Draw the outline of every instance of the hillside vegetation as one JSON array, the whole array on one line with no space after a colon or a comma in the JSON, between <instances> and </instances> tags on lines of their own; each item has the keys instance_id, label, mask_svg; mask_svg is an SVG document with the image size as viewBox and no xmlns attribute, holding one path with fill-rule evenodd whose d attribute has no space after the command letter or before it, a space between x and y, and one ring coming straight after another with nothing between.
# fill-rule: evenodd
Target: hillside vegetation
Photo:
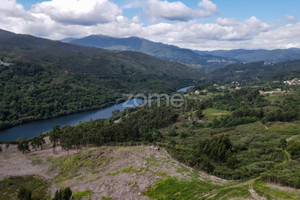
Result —
<instances>
[{"instance_id":1,"label":"hillside vegetation","mask_svg":"<svg viewBox=\"0 0 300 200\"><path fill-rule=\"evenodd\" d=\"M77 44L85 46L90 46L103 48L115 50L127 50L141 52L165 60L177 62L182 63L193 66L202 70L202 67L212 68L224 66L232 61L236 59L227 59L220 56L216 56L204 53L200 55L190 49L186 49L180 48L176 46L155 42L141 38L136 37L122 38L116 38L107 36L99 35L92 35L83 38L75 39L71 39L65 40L70 43Z\"/></svg>"},{"instance_id":2,"label":"hillside vegetation","mask_svg":"<svg viewBox=\"0 0 300 200\"><path fill-rule=\"evenodd\" d=\"M208 51L200 52L202 51L197 51L200 55L205 54L209 54L211 55L224 57L230 59L234 59L245 62L256 62L260 61L273 62L279 62L291 60L300 59L300 53L299 49L293 48L291 49L283 49L267 50L263 49L253 50L240 49L232 50L224 50Z\"/></svg>"},{"instance_id":3,"label":"hillside vegetation","mask_svg":"<svg viewBox=\"0 0 300 200\"><path fill-rule=\"evenodd\" d=\"M239 90L224 90L218 94L188 97L185 105L180 108L169 107L166 102L161 102L159 107L157 102L153 102L151 107L145 107L126 110L108 120L98 120L94 122L86 122L73 126L56 127L49 133L51 141L55 144L59 142L63 148L67 150L75 148L79 149L84 146L91 145L96 146L108 144L117 145L124 142L128 144L143 143L154 143L166 148L170 154L180 161L188 165L226 179L246 179L261 176L265 180L283 184L294 187L300 188L298 163L300 142L288 139L299 134L299 117L300 93L297 87L287 94L282 94L281 101L272 101L258 93L258 89L249 87ZM279 126L284 132L279 132L273 126ZM119 123L115 123L115 119L121 119ZM283 172L289 169L288 175Z\"/></svg>"},{"instance_id":4,"label":"hillside vegetation","mask_svg":"<svg viewBox=\"0 0 300 200\"><path fill-rule=\"evenodd\" d=\"M11 64L8 66L0 65L0 128L4 128L28 121L39 119L44 119L70 113L92 109L96 109L115 102L115 100L123 97L122 94L131 93L169 93L181 87L192 84L200 80L203 76L200 72L184 65L160 60L144 54L135 52L113 52L95 48L86 47L38 38L27 35L19 35L4 31L0 31L0 59Z\"/></svg>"},{"instance_id":5,"label":"hillside vegetation","mask_svg":"<svg viewBox=\"0 0 300 200\"><path fill-rule=\"evenodd\" d=\"M196 171L176 161L169 156L164 149L156 150L149 146L124 146L110 147L106 146L95 148L84 148L79 151L76 150L64 151L58 146L54 152L51 148L50 143L46 142L42 150L34 150L33 148L31 153L21 155L15 151L17 146L12 145L7 149L0 153L0 158L5 159L5 163L1 163L0 174L0 199L7 199L16 200L18 195L23 188L31 192L33 200L50 200L59 189L70 187L73 193L72 194L73 199L164 199L176 199L180 200L185 199L222 199L227 200L235 198L242 199L255 199L253 195L260 198L276 199L277 198L289 200L299 199L300 192L292 189L286 190L272 186L260 179L252 179L248 181L228 181ZM17 176L3 178L3 177L13 173ZM23 164L11 167L12 163L19 164ZM33 167L36 175L31 175Z\"/></svg>"},{"instance_id":6,"label":"hillside vegetation","mask_svg":"<svg viewBox=\"0 0 300 200\"><path fill-rule=\"evenodd\" d=\"M221 69L217 69L210 74L210 78L212 82L226 82L237 81L241 83L258 82L263 82L277 80L277 81L281 80L281 81L298 77L300 76L300 60L290 61L282 62L274 64L271 63L259 62L235 64L229 65Z\"/></svg>"}]
</instances>

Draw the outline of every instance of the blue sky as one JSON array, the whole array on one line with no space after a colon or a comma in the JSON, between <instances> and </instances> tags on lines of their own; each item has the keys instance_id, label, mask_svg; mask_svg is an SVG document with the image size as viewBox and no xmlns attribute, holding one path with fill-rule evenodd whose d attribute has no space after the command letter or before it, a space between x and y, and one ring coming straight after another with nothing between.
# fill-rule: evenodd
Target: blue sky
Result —
<instances>
[{"instance_id":1,"label":"blue sky","mask_svg":"<svg viewBox=\"0 0 300 200\"><path fill-rule=\"evenodd\" d=\"M278 0L170 0L62 0L0 0L0 28L15 32L35 35L52 39L61 39L65 37L81 37L93 34L103 34L118 37L138 36L155 41L176 45L181 47L204 50L245 48L250 49L263 48L267 49L300 47L300 36L296 33L300 32L300 0L290 0L286 1Z\"/></svg>"},{"instance_id":2,"label":"blue sky","mask_svg":"<svg viewBox=\"0 0 300 200\"><path fill-rule=\"evenodd\" d=\"M212 0L218 7L221 13L220 16L227 17L233 17L242 20L250 17L255 16L262 20L266 22L273 23L277 23L281 19L282 19L288 14L300 19L300 11L299 13L300 5L300 0L289 0L285 1L279 0ZM25 9L30 10L31 6L35 4L44 1L42 0L18 0L17 2L23 5ZM182 0L181 2L192 8L197 8L198 0ZM124 9L124 14L129 17L134 16L139 9ZM121 7L133 2L129 0L111 0ZM169 0L169 2L175 2L178 0ZM209 21L212 19L204 19Z\"/></svg>"}]
</instances>

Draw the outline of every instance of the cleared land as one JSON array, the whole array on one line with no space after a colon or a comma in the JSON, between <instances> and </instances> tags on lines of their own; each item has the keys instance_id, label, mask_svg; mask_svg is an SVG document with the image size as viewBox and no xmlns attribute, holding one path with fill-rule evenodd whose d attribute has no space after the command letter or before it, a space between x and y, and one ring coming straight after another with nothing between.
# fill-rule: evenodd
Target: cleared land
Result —
<instances>
[{"instance_id":1,"label":"cleared land","mask_svg":"<svg viewBox=\"0 0 300 200\"><path fill-rule=\"evenodd\" d=\"M33 188L37 188L33 193L35 197L47 199L54 195L55 191L59 188L66 187L71 187L77 198L82 199L103 199L107 197L114 199L267 199L261 196L271 197L279 194L282 199L300 199L300 191L282 188L278 186L268 185L261 181L259 182L255 179L243 182L236 182L224 180L207 174L202 172L195 171L171 158L164 149L156 150L152 147L148 146L116 147L110 147L88 148L78 151L74 150L68 152L62 151L58 146L54 152L48 141L43 150L33 150L27 154L21 154L15 145L10 145L8 149L3 146L3 151L0 155L0 183L2 187L0 199L16 199L17 192L23 181ZM6 192L10 188L14 188L14 191L10 193ZM42 187L38 188L34 184L39 183ZM16 178L7 178L12 175Z\"/></svg>"}]
</instances>

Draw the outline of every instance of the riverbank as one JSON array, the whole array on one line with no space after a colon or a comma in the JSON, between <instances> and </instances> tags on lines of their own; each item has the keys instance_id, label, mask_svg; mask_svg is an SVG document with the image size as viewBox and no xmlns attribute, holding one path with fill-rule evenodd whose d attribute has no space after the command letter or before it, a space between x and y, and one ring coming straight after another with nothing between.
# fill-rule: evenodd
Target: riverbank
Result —
<instances>
[{"instance_id":1,"label":"riverbank","mask_svg":"<svg viewBox=\"0 0 300 200\"><path fill-rule=\"evenodd\" d=\"M118 98L113 101L100 106L93 107L90 109L86 109L79 111L69 112L65 114L57 115L57 117L53 117L45 119L40 119L29 121L25 123L20 124L4 130L0 130L0 141L12 141L11 143L17 139L21 137L25 137L29 138L34 137L43 132L48 131L52 129L53 125L58 125L62 126L67 125L73 126L82 121L86 121L107 118L111 117L114 110L123 110L127 108L136 107L136 103L140 104L144 102L142 99L133 99L129 100L123 97L124 98ZM192 86L188 86L177 90L178 91L185 91ZM123 103L128 101L129 102L123 105Z\"/></svg>"},{"instance_id":2,"label":"riverbank","mask_svg":"<svg viewBox=\"0 0 300 200\"><path fill-rule=\"evenodd\" d=\"M126 99L119 100L121 99L119 98L118 98L114 101L109 102L98 106L94 106L89 108L81 109L74 111L69 112L65 112L57 114L54 115L46 118L30 118L22 120L20 122L9 124L11 125L7 125L3 128L0 128L0 135L2 130L3 131L16 126L21 125L28 123L35 122L52 119L54 118L61 117L68 115L76 114L84 112L93 111L106 108L113 105L126 101Z\"/></svg>"},{"instance_id":3,"label":"riverbank","mask_svg":"<svg viewBox=\"0 0 300 200\"><path fill-rule=\"evenodd\" d=\"M108 118L112 116L113 111L118 110L123 110L127 108L134 107L136 106L135 103L141 104L143 101L139 99L133 99L129 100L127 104L121 103L112 105L101 109L66 115L59 117L46 120L41 120L23 124L18 126L13 127L0 132L0 141L13 141L21 137L31 138L36 136L42 132L50 131L52 129L53 125L57 125L61 126L68 125L73 126L80 122L94 120L99 119Z\"/></svg>"}]
</instances>

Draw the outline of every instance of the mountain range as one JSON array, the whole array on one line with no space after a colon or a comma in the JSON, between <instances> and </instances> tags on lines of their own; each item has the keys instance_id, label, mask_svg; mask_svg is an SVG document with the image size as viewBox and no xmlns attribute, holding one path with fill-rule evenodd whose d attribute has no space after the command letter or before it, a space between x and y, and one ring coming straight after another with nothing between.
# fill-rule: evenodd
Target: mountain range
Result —
<instances>
[{"instance_id":1,"label":"mountain range","mask_svg":"<svg viewBox=\"0 0 300 200\"><path fill-rule=\"evenodd\" d=\"M202 78L202 73L191 68L181 64L161 60L145 54L131 51L112 51L91 47L87 47L56 41L40 38L29 35L16 34L2 30L0 30L0 55L3 57L9 57L12 59L28 62L54 66L62 70L66 71L83 73L93 75L105 76L114 75L129 75L131 76L136 75L141 76L154 75L170 77L185 78Z\"/></svg>"},{"instance_id":2,"label":"mountain range","mask_svg":"<svg viewBox=\"0 0 300 200\"><path fill-rule=\"evenodd\" d=\"M115 50L124 51L124 50L141 52L164 60L176 62L192 66L196 68L209 67L215 68L224 66L236 60L234 59L227 59L223 57L203 53L201 55L189 49L184 49L173 45L169 45L161 43L155 42L141 38L136 37L122 38L117 38L108 36L100 35L91 35L86 37L77 39L71 38L67 38L63 40L63 41L84 46L90 46L108 49Z\"/></svg>"},{"instance_id":3,"label":"mountain range","mask_svg":"<svg viewBox=\"0 0 300 200\"><path fill-rule=\"evenodd\" d=\"M300 49L295 48L287 49L263 50L264 49L252 50L239 49L233 50L200 51L188 49L184 49L173 45L169 45L162 43L155 42L141 38L136 37L120 38L113 37L102 35L92 35L85 37L76 39L74 38L67 38L62 41L85 46L90 46L107 49L122 51L124 50L141 52L161 59L185 64L193 67L208 73L216 69L221 68L229 64L244 62L256 62L260 61L271 62L279 62L291 60L300 59Z\"/></svg>"},{"instance_id":4,"label":"mountain range","mask_svg":"<svg viewBox=\"0 0 300 200\"><path fill-rule=\"evenodd\" d=\"M268 63L261 61L260 62L244 63L228 65L223 68L217 69L209 74L209 79L213 82L222 82L235 81L247 83L252 82L276 81L282 81L287 79L291 79L300 77L300 60L291 60L293 61L288 61L276 63Z\"/></svg>"},{"instance_id":5,"label":"mountain range","mask_svg":"<svg viewBox=\"0 0 300 200\"><path fill-rule=\"evenodd\" d=\"M244 62L256 62L260 61L271 62L280 62L290 60L300 59L300 49L294 48L290 48L292 49L286 49L264 50L265 49L251 50L240 49L232 50L228 50L206 51L195 51L201 55L211 54L209 55L211 55L224 57L228 59L232 59Z\"/></svg>"}]
</instances>

